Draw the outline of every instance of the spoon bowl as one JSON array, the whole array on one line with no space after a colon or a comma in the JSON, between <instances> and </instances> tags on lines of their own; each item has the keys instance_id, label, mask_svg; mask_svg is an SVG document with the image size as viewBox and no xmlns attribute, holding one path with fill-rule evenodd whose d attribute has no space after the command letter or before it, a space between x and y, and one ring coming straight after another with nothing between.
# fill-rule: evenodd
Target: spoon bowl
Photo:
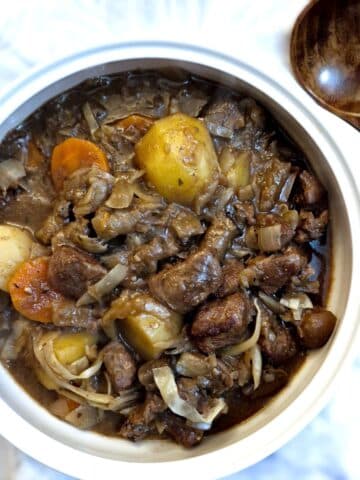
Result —
<instances>
[{"instance_id":1,"label":"spoon bowl","mask_svg":"<svg viewBox=\"0 0 360 480\"><path fill-rule=\"evenodd\" d=\"M316 0L311 2L302 12L297 19L292 32L290 48L290 54L292 67L297 79L304 89L310 93L318 103L345 120L360 130L360 0Z\"/></svg>"}]
</instances>

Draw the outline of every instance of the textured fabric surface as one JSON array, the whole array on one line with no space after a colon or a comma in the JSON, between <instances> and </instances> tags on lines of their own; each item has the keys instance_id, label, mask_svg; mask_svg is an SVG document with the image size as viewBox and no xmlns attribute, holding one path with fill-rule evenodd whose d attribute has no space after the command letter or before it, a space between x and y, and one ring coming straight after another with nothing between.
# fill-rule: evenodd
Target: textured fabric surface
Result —
<instances>
[{"instance_id":1,"label":"textured fabric surface","mask_svg":"<svg viewBox=\"0 0 360 480\"><path fill-rule=\"evenodd\" d=\"M286 82L300 98L304 94L292 79L288 63L287 47L292 23L305 4L306 0L112 0L13 0L1 3L0 28L0 89L34 66L57 59L73 52L101 44L150 38L192 42L229 53L253 64L280 81ZM342 382L332 401L307 428L280 450L255 466L226 478L233 480L287 480L291 479L312 480L331 480L360 479L360 456L358 452L358 431L360 424L360 358L344 373ZM0 438L0 480L65 480L70 478L37 463ZM334 133L343 139L354 134L349 127L330 116L328 122ZM355 159L351 142L343 142L356 176L359 169L359 161Z\"/></svg>"}]
</instances>

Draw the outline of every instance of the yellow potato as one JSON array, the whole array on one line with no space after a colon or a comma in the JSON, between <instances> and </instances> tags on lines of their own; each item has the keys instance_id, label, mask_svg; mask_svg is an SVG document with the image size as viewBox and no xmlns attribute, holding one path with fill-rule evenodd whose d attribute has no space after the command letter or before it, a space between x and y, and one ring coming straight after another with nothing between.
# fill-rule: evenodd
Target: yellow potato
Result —
<instances>
[{"instance_id":1,"label":"yellow potato","mask_svg":"<svg viewBox=\"0 0 360 480\"><path fill-rule=\"evenodd\" d=\"M54 340L54 351L57 358L63 365L68 365L77 360L78 360L86 355L86 347L90 347L96 343L96 339L95 336L85 332L78 332L76 333L66 333L61 335Z\"/></svg>"},{"instance_id":2,"label":"yellow potato","mask_svg":"<svg viewBox=\"0 0 360 480\"><path fill-rule=\"evenodd\" d=\"M113 322L119 320L118 324L121 332L128 342L144 359L148 360L158 358L163 351L168 348L181 332L182 324L182 317L158 302L150 295L138 292L134 292L124 291L118 299L113 302L110 309L105 315L103 319L103 327L106 332L111 331Z\"/></svg>"},{"instance_id":3,"label":"yellow potato","mask_svg":"<svg viewBox=\"0 0 360 480\"><path fill-rule=\"evenodd\" d=\"M156 121L135 147L137 165L146 172L147 180L154 185L158 192L168 200L196 208L205 204L218 183L219 169L217 158L212 141L208 131L202 122L184 114L178 113Z\"/></svg>"},{"instance_id":4,"label":"yellow potato","mask_svg":"<svg viewBox=\"0 0 360 480\"><path fill-rule=\"evenodd\" d=\"M18 266L29 258L31 253L32 243L33 243L30 234L26 231L16 226L4 225L0 225L0 289L4 291L8 291L8 281Z\"/></svg>"}]
</instances>

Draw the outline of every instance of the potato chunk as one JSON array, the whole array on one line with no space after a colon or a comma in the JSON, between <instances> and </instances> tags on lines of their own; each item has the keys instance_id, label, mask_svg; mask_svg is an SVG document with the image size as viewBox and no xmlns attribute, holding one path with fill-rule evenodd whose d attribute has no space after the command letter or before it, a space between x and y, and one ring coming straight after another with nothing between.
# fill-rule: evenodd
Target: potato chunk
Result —
<instances>
[{"instance_id":1,"label":"potato chunk","mask_svg":"<svg viewBox=\"0 0 360 480\"><path fill-rule=\"evenodd\" d=\"M33 243L30 234L26 231L16 226L4 225L0 225L0 289L8 292L8 283L10 278L19 265L30 257L31 249Z\"/></svg>"},{"instance_id":2,"label":"potato chunk","mask_svg":"<svg viewBox=\"0 0 360 480\"><path fill-rule=\"evenodd\" d=\"M184 114L178 113L156 121L135 147L137 163L139 167L145 170L147 179L150 183L154 185L158 192L168 200L192 207L198 208L204 205L210 197L218 183L219 169L217 158L211 138L208 131L202 122Z\"/></svg>"},{"instance_id":3,"label":"potato chunk","mask_svg":"<svg viewBox=\"0 0 360 480\"><path fill-rule=\"evenodd\" d=\"M158 302L148 294L137 292L123 291L120 297L112 303L110 310L106 313L103 319L103 328L107 334L114 337L113 324L114 320L119 320L119 327L122 334L128 342L144 359L148 360L158 358L165 349L169 348L180 332L182 327L182 319L180 315L170 310Z\"/></svg>"},{"instance_id":4,"label":"potato chunk","mask_svg":"<svg viewBox=\"0 0 360 480\"><path fill-rule=\"evenodd\" d=\"M64 365L68 365L85 356L86 354L87 347L90 347L96 343L96 337L86 332L78 332L76 333L65 333L61 335L54 340L54 352L58 360Z\"/></svg>"}]
</instances>

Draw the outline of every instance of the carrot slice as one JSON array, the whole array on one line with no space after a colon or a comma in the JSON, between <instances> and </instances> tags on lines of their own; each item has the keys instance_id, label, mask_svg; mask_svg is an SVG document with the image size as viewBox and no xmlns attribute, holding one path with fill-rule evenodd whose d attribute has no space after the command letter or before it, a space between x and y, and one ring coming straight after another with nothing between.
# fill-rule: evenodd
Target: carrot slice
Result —
<instances>
[{"instance_id":1,"label":"carrot slice","mask_svg":"<svg viewBox=\"0 0 360 480\"><path fill-rule=\"evenodd\" d=\"M44 323L48 323L52 321L52 305L62 300L63 296L51 288L48 282L48 269L49 257L39 257L20 264L10 279L8 285L10 295L14 308L26 318Z\"/></svg>"},{"instance_id":2,"label":"carrot slice","mask_svg":"<svg viewBox=\"0 0 360 480\"><path fill-rule=\"evenodd\" d=\"M121 128L125 130L132 126L136 127L142 134L145 134L149 128L153 125L154 121L154 120L148 117L141 116L141 115L134 114L116 122L115 125L117 128Z\"/></svg>"},{"instance_id":3,"label":"carrot slice","mask_svg":"<svg viewBox=\"0 0 360 480\"><path fill-rule=\"evenodd\" d=\"M99 168L107 172L109 171L109 165L105 153L94 143L83 139L73 138L69 138L55 147L52 154L51 163L51 171L52 177L56 190L61 190L65 179L78 169L95 165Z\"/></svg>"}]
</instances>

